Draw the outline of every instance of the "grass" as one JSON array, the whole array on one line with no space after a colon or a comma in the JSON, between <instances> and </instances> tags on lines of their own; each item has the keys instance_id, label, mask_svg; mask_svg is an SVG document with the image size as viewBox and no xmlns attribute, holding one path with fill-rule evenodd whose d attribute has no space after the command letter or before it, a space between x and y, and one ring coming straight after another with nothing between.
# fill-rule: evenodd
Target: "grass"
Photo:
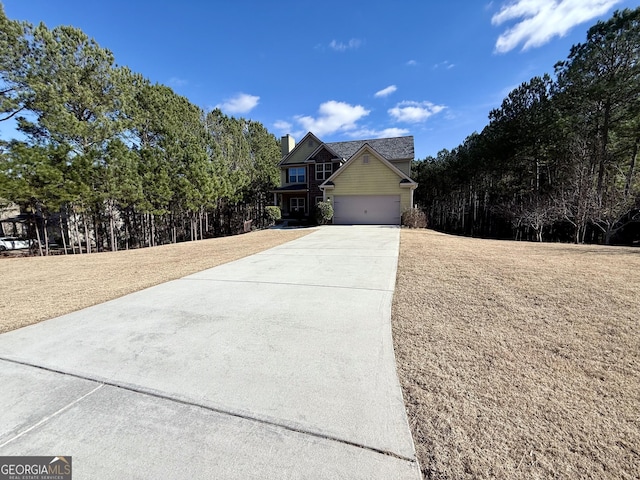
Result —
<instances>
[{"instance_id":1,"label":"grass","mask_svg":"<svg viewBox=\"0 0 640 480\"><path fill-rule=\"evenodd\" d=\"M426 230L402 230L397 282L393 308L393 330L398 370L419 460L426 479L537 479L562 478L633 479L640 470L640 249L505 242L449 236Z\"/></svg>"},{"instance_id":2,"label":"grass","mask_svg":"<svg viewBox=\"0 0 640 480\"><path fill-rule=\"evenodd\" d=\"M109 300L161 283L241 258L273 247L308 234L310 230L261 230L242 235L116 252L67 256L0 258L0 277L2 281L0 300L0 333L18 328Z\"/></svg>"}]
</instances>

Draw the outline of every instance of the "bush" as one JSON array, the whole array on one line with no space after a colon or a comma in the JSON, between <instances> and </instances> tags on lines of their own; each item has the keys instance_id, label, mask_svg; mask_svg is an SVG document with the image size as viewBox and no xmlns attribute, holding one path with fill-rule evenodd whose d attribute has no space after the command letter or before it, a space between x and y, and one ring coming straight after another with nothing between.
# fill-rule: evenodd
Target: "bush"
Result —
<instances>
[{"instance_id":1,"label":"bush","mask_svg":"<svg viewBox=\"0 0 640 480\"><path fill-rule=\"evenodd\" d=\"M277 206L266 206L265 209L265 214L267 221L268 219L269 224L274 224L276 221L281 219L282 217L280 208Z\"/></svg>"},{"instance_id":2,"label":"bush","mask_svg":"<svg viewBox=\"0 0 640 480\"><path fill-rule=\"evenodd\" d=\"M413 208L403 212L401 219L401 224L408 227L413 228L427 228L427 221L426 214L421 210L417 208Z\"/></svg>"},{"instance_id":3,"label":"bush","mask_svg":"<svg viewBox=\"0 0 640 480\"><path fill-rule=\"evenodd\" d=\"M316 206L315 211L315 215L317 223L323 225L329 223L333 217L334 213L331 203L327 202L319 202Z\"/></svg>"}]
</instances>

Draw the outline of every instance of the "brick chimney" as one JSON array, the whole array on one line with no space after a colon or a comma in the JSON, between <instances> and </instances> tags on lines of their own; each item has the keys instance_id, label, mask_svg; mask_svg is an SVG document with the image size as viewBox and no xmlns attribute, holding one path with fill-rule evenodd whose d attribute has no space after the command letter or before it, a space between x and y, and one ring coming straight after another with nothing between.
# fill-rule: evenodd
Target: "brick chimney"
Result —
<instances>
[{"instance_id":1,"label":"brick chimney","mask_svg":"<svg viewBox=\"0 0 640 480\"><path fill-rule=\"evenodd\" d=\"M283 159L286 155L287 155L294 149L295 145L295 141L293 137L288 134L282 137L281 138L281 151Z\"/></svg>"}]
</instances>

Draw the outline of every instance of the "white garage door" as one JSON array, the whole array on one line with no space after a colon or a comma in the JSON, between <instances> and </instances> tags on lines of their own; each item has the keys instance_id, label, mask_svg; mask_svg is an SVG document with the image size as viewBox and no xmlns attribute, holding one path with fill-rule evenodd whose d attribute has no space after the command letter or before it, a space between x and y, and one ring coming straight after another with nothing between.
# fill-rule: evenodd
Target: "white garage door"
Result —
<instances>
[{"instance_id":1,"label":"white garage door","mask_svg":"<svg viewBox=\"0 0 640 480\"><path fill-rule=\"evenodd\" d=\"M362 195L360 196L338 196L334 197L334 224L388 224L395 225L400 224L400 195Z\"/></svg>"}]
</instances>

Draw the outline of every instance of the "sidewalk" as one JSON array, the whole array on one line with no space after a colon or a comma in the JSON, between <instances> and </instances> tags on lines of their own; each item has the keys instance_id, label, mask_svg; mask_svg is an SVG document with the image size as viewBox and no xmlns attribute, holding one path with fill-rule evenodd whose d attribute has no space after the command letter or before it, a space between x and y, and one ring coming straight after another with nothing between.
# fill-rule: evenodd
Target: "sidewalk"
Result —
<instances>
[{"instance_id":1,"label":"sidewalk","mask_svg":"<svg viewBox=\"0 0 640 480\"><path fill-rule=\"evenodd\" d=\"M49 321L0 335L0 455L72 455L75 478L343 478L420 479L396 372L391 335L390 316L399 244L399 228L331 226L270 250Z\"/></svg>"}]
</instances>

